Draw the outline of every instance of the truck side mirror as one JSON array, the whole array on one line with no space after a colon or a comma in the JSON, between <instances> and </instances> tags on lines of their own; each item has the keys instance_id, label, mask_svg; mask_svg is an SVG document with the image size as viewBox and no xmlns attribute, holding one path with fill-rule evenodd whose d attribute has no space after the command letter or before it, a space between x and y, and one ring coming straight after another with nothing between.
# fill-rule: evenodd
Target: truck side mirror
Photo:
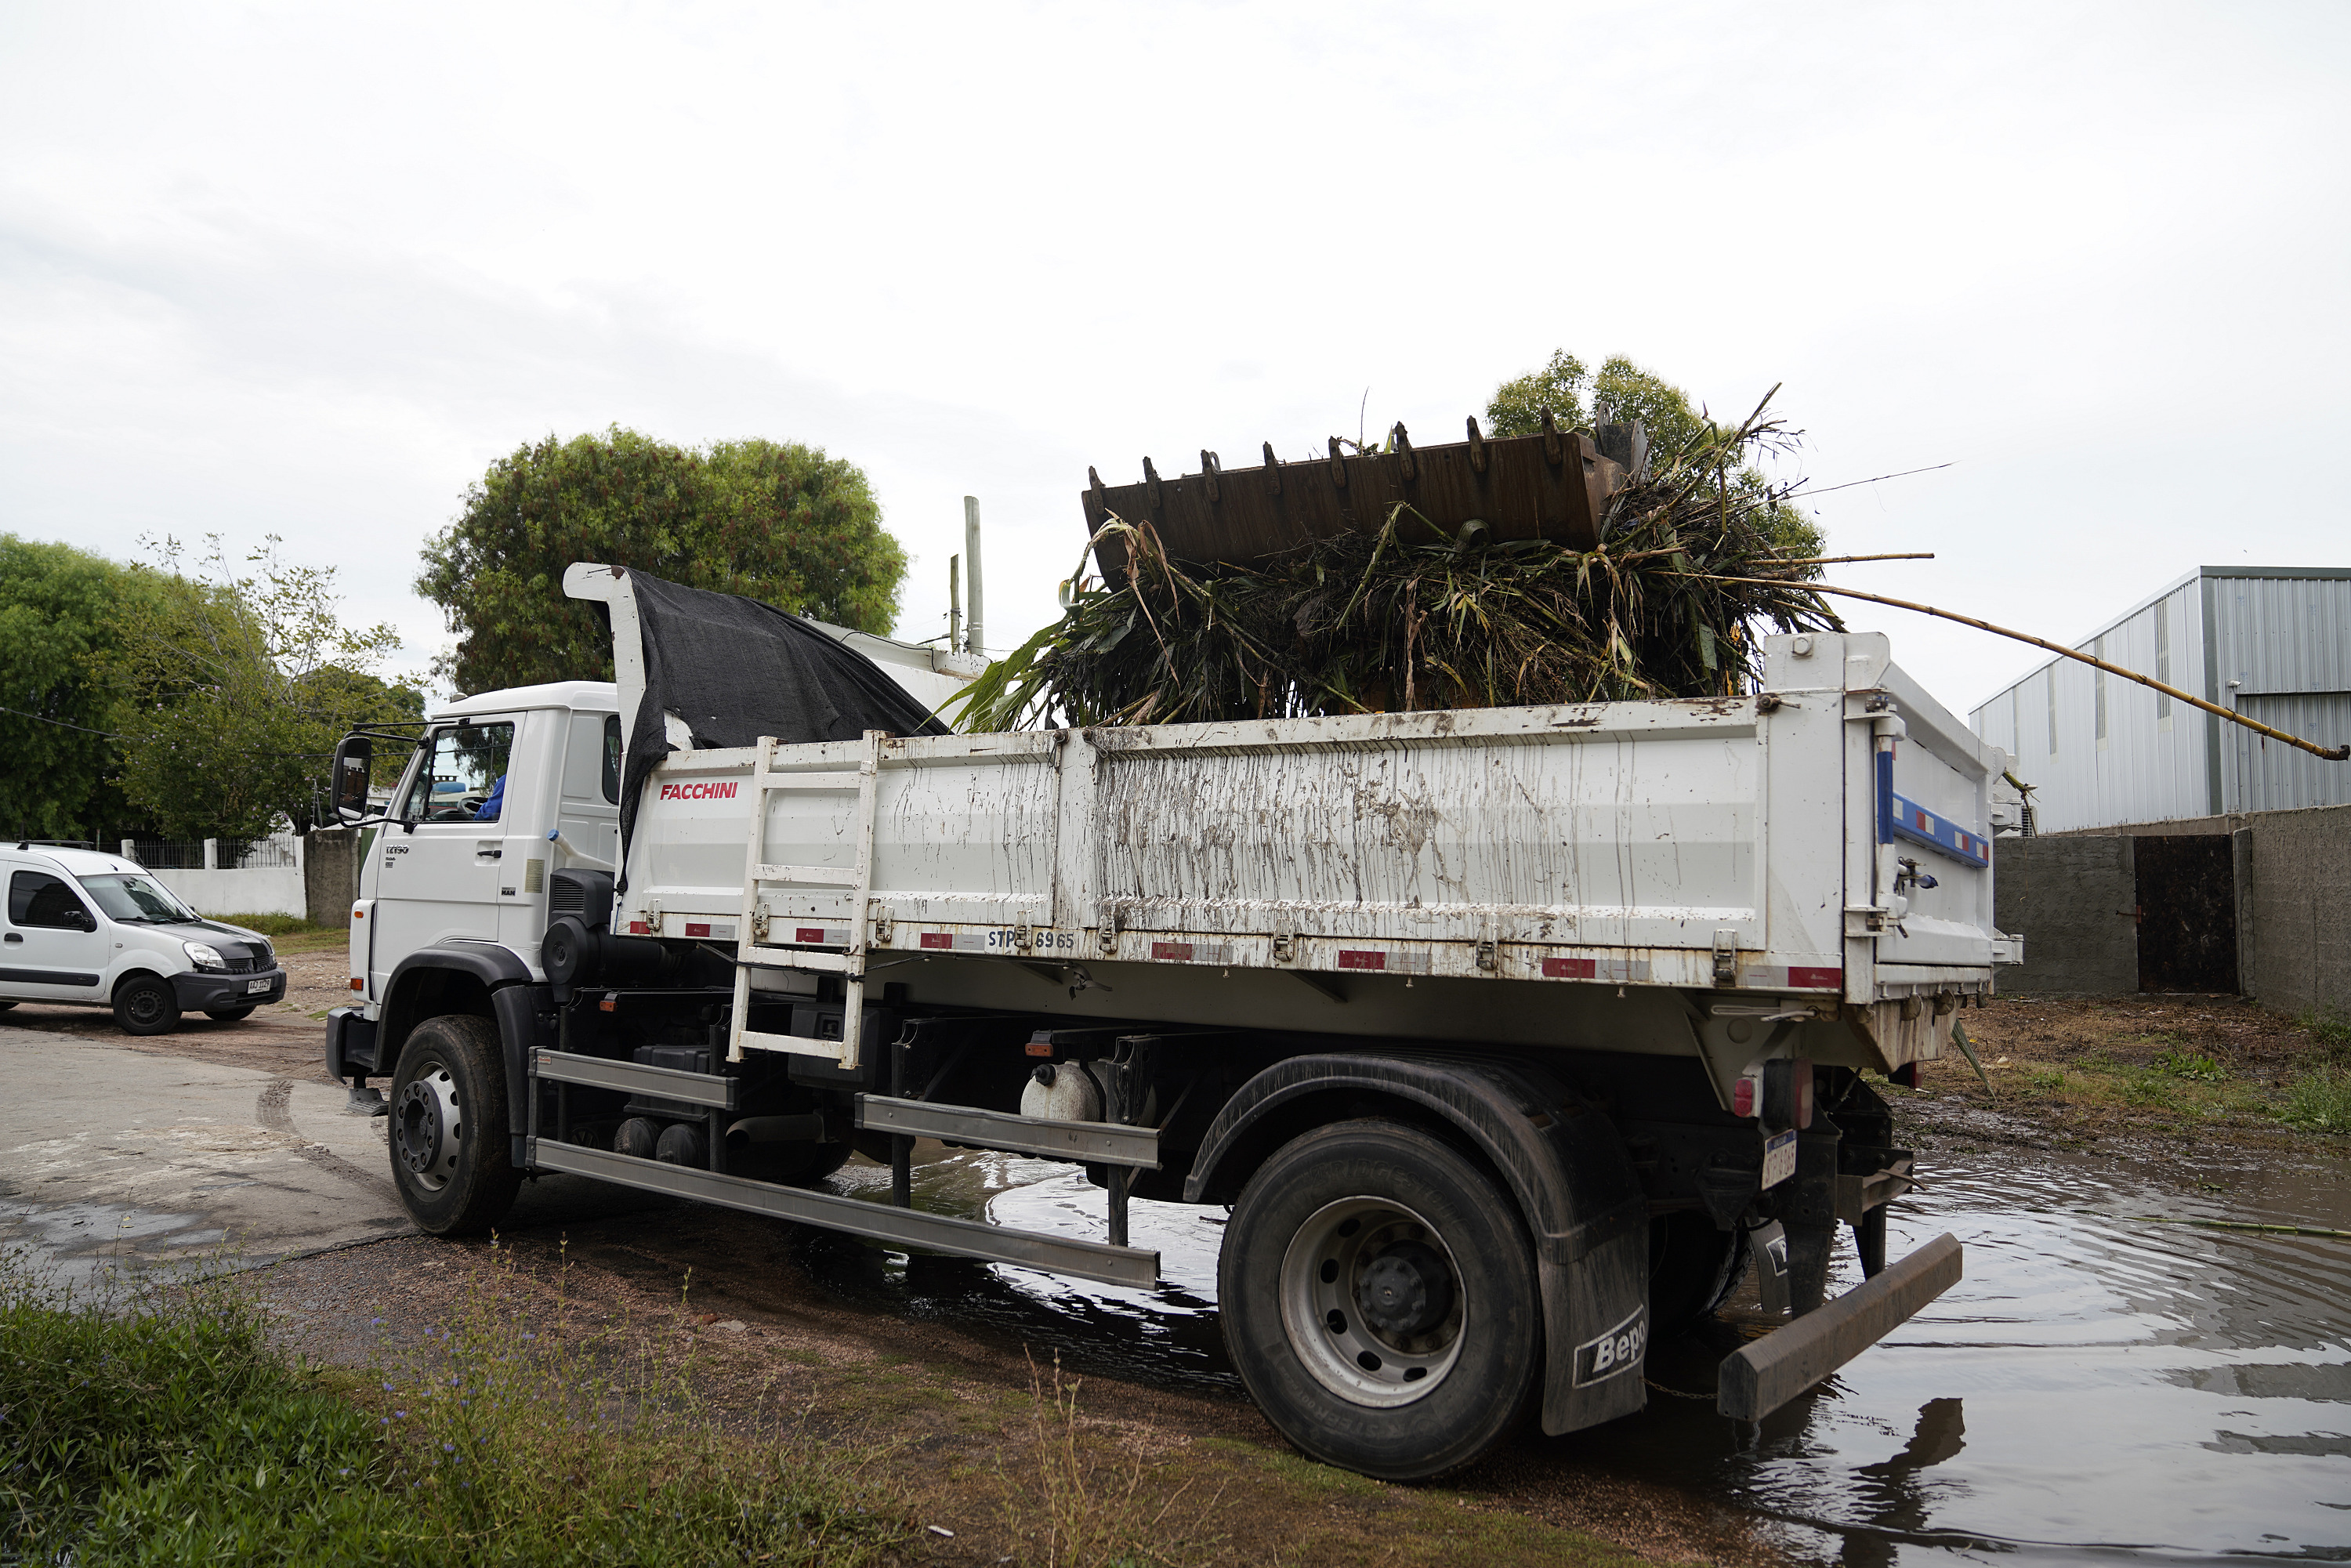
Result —
<instances>
[{"instance_id":1,"label":"truck side mirror","mask_svg":"<svg viewBox=\"0 0 2351 1568\"><path fill-rule=\"evenodd\" d=\"M332 760L329 787L334 813L338 821L346 824L356 823L369 815L369 788L371 779L372 741L365 736L349 735L339 743Z\"/></svg>"}]
</instances>

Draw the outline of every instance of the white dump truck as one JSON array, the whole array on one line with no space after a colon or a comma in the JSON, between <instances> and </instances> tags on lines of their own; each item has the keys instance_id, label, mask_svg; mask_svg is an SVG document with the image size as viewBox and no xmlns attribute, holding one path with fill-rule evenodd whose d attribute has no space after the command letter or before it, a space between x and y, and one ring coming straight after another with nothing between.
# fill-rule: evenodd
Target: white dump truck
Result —
<instances>
[{"instance_id":1,"label":"white dump truck","mask_svg":"<svg viewBox=\"0 0 2351 1568\"><path fill-rule=\"evenodd\" d=\"M356 1085L389 1078L392 1176L420 1226L452 1235L489 1226L529 1174L560 1171L850 1233L886 1245L1147 1286L1158 1261L1125 1234L1131 1198L1228 1206L1217 1300L1232 1362L1273 1423L1311 1455L1386 1479L1429 1477L1473 1460L1528 1417L1563 1433L1640 1409L1646 1344L1717 1307L1751 1265L1785 1323L1722 1364L1719 1407L1758 1419L1876 1342L1959 1277L1951 1238L1888 1260L1885 1214L1912 1174L1866 1071L1913 1082L2015 946L1993 929L1990 841L2003 759L1891 664L1883 635L1773 636L1761 691L1750 696L995 734L953 734L925 717L959 683L943 655L821 629L753 603L582 563L564 588L609 614L617 677L473 696L434 716L370 844L351 931L353 1005L329 1017L328 1064ZM1029 1233L912 1207L908 1165L918 1138L1076 1162L1107 1195L1100 1239ZM338 812L361 821L376 737L352 737L336 757ZM823 1180L857 1152L893 1166L890 1201L841 1196ZM1850 1235L1865 1281L1829 1299L1832 1249Z\"/></svg>"}]
</instances>

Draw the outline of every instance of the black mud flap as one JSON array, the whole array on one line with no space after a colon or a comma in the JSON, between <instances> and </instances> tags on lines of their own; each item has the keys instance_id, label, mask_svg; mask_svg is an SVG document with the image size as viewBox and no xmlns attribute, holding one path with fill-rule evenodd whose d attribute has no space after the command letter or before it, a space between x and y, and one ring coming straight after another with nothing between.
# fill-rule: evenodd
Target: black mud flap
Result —
<instances>
[{"instance_id":1,"label":"black mud flap","mask_svg":"<svg viewBox=\"0 0 2351 1568\"><path fill-rule=\"evenodd\" d=\"M1609 1239L1573 1263L1554 1261L1544 1247L1538 1261L1549 1348L1541 1417L1542 1431L1553 1436L1587 1427L1645 1408L1646 1383L1644 1372L1650 1326L1647 1293L1648 1236L1645 1224Z\"/></svg>"}]
</instances>

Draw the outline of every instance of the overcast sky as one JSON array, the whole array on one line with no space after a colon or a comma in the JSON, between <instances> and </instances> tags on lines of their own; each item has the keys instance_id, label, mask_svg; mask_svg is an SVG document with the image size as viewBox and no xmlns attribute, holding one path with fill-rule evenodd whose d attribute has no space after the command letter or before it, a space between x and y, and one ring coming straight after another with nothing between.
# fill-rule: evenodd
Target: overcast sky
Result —
<instances>
[{"instance_id":1,"label":"overcast sky","mask_svg":"<svg viewBox=\"0 0 2351 1568\"><path fill-rule=\"evenodd\" d=\"M1841 568L1833 578L2072 641L2198 563L2351 565L2344 495L2351 5L996 6L0 5L0 528L133 558L141 534L282 536L295 559L339 568L351 617L396 622L419 666L448 640L437 612L411 592L420 549L491 460L527 441L623 424L688 444L750 434L816 444L864 467L914 561L899 634L939 633L965 493L983 500L989 644L1008 647L1054 614L1054 585L1077 564L1087 465L1113 483L1197 468L1197 451L1300 453L1364 423L1438 442L1551 350L1633 356L1719 411L1742 413L1774 382L1818 486L1948 463L1942 471L1823 495L1818 507L1837 551L1933 549L1935 562ZM2028 648L1866 606L1852 621L1895 634L1897 659L1962 712L2040 661Z\"/></svg>"}]
</instances>

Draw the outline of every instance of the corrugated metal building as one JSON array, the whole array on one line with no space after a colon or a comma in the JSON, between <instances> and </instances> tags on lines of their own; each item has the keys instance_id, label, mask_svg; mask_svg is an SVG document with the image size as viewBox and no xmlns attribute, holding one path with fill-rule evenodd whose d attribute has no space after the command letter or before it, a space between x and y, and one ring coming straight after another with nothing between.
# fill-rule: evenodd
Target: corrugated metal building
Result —
<instances>
[{"instance_id":1,"label":"corrugated metal building","mask_svg":"<svg viewBox=\"0 0 2351 1568\"><path fill-rule=\"evenodd\" d=\"M2017 776L2032 787L2037 830L2043 832L2351 802L2351 763L2331 763L2267 739L2145 687L2069 660L2054 659L1970 713L1975 732L2015 757ZM2202 567L2074 645L2294 735L2334 747L2351 740L2351 569Z\"/></svg>"}]
</instances>

